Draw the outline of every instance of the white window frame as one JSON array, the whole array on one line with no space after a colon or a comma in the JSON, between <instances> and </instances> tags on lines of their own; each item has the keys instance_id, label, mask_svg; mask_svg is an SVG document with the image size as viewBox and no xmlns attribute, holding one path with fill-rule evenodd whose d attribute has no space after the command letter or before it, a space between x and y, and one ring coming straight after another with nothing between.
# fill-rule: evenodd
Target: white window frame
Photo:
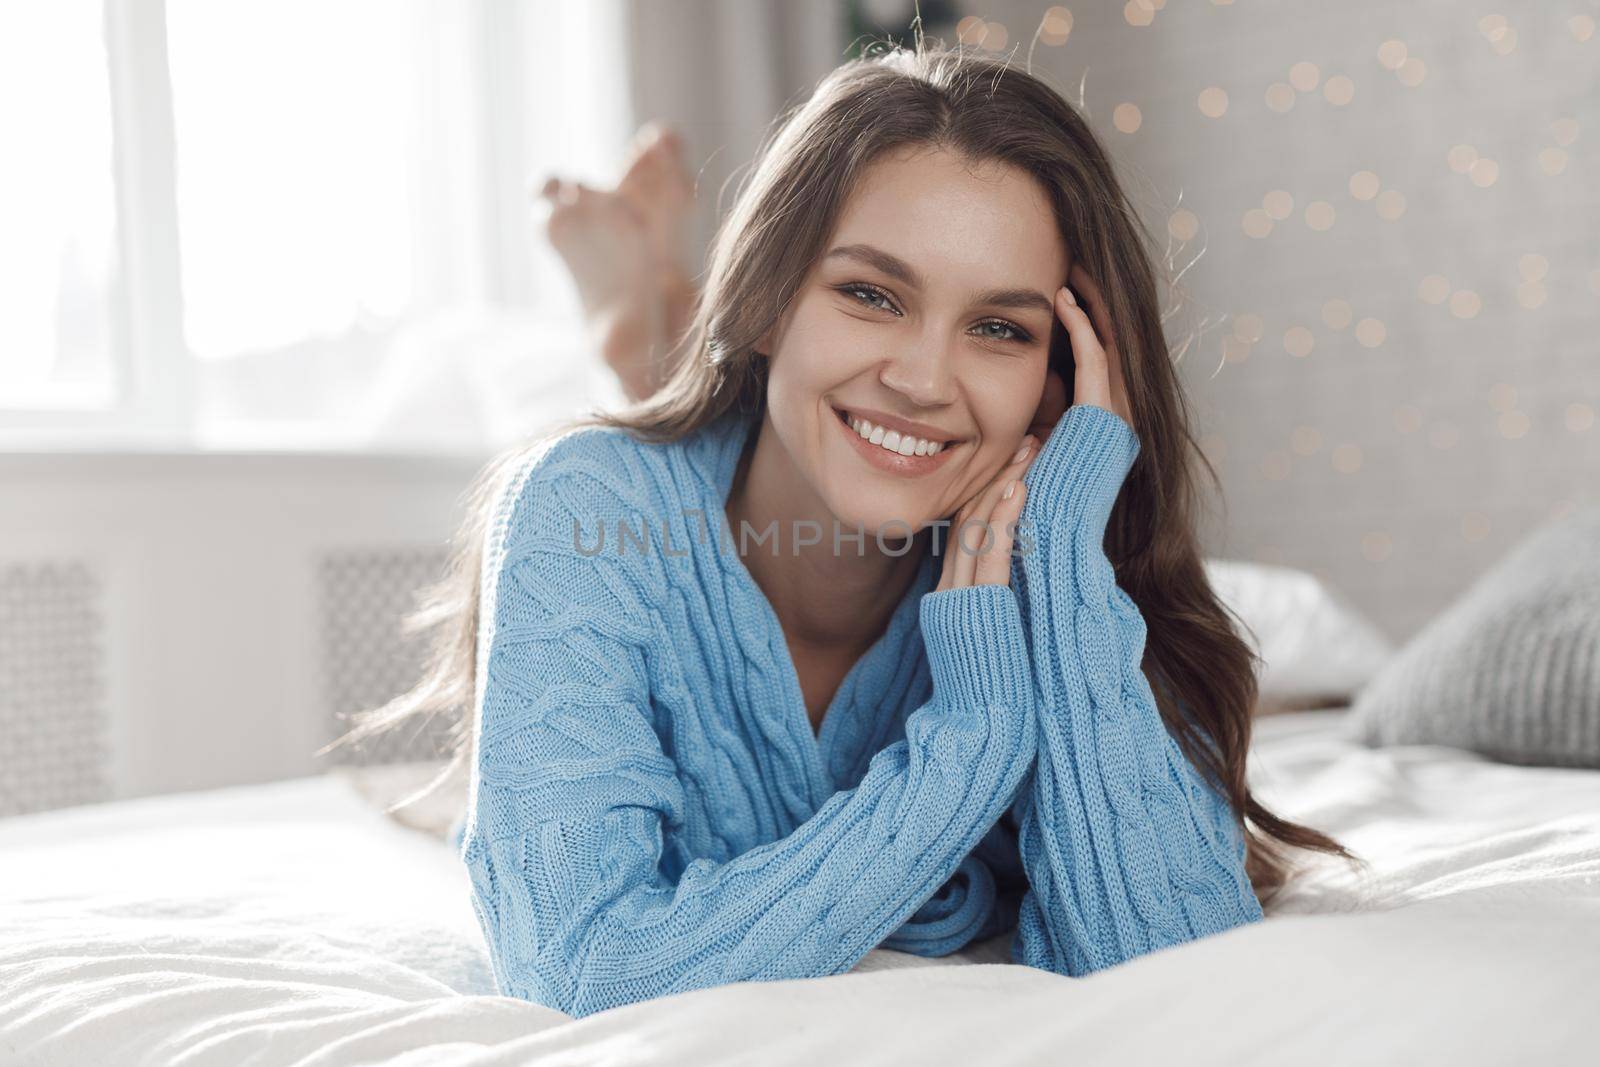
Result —
<instances>
[{"instance_id":1,"label":"white window frame","mask_svg":"<svg viewBox=\"0 0 1600 1067\"><path fill-rule=\"evenodd\" d=\"M0 398L0 448L24 451L191 451L204 447L195 440L195 359L184 338L175 163L176 139L167 47L165 0L102 0L111 102L117 262L110 299L112 402L105 407L7 407ZM454 239L467 242L462 260L480 275L472 281L497 307L525 311L550 305L536 299L533 263L525 225L529 209L524 112L528 91L525 9L521 0L430 0L467 16L453 26L470 67L484 72L463 95L461 129L473 157L465 172L471 191L456 202L469 210ZM580 11L567 16L591 26L616 27L623 17L621 0L586 0ZM620 134L626 117L610 115Z\"/></svg>"}]
</instances>

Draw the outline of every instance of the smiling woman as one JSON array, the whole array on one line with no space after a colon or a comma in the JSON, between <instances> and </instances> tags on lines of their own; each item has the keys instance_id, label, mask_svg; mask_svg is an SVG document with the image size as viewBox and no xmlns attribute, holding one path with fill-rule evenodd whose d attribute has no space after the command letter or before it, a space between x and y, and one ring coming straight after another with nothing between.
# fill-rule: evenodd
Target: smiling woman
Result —
<instances>
[{"instance_id":1,"label":"smiling woman","mask_svg":"<svg viewBox=\"0 0 1600 1067\"><path fill-rule=\"evenodd\" d=\"M1047 196L1024 171L993 159L978 165L951 148L923 143L894 149L864 167L840 214L831 246L804 279L783 316L756 343L768 360L766 408L776 447L757 447L736 512L770 518L808 498L813 511L874 530L895 518L918 530L957 511L993 478L1040 415L1054 312L1050 294L1066 279L1071 264ZM858 449L859 437L818 432L842 410L886 428L879 444L895 450L906 435L945 442L933 460L888 456L883 449ZM765 589L778 589L802 605L791 562L750 560ZM860 575L878 571L868 588L891 583L892 563L830 558L834 570ZM811 622L819 633L839 635L839 609L857 605L824 602ZM863 478L857 456L865 456L894 477ZM844 630L881 624L867 604Z\"/></svg>"},{"instance_id":2,"label":"smiling woman","mask_svg":"<svg viewBox=\"0 0 1600 1067\"><path fill-rule=\"evenodd\" d=\"M1193 531L1192 436L1161 330L1151 260L1104 151L1077 113L1046 84L994 57L919 45L844 64L781 121L719 232L682 354L657 392L619 414L591 416L485 470L448 580L424 616L439 626L436 658L422 686L370 716L355 738L437 707L465 708L459 758L472 766L472 802L458 838L501 991L578 1015L711 984L839 974L879 946L932 956L1008 935L1012 960L1074 976L1255 921L1289 872L1284 845L1349 854L1322 833L1278 819L1250 795L1244 776L1255 684L1251 658L1205 578ZM677 551L575 551L574 530L664 524ZM779 533L770 552L729 551L733 526Z\"/></svg>"}]
</instances>

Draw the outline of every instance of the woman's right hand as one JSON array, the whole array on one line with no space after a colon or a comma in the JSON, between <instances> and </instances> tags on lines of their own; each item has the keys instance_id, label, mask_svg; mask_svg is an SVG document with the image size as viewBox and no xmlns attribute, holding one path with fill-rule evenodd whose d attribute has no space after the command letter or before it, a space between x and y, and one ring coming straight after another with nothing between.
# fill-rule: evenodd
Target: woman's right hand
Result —
<instances>
[{"instance_id":1,"label":"woman's right hand","mask_svg":"<svg viewBox=\"0 0 1600 1067\"><path fill-rule=\"evenodd\" d=\"M942 544L943 569L935 592L981 584L1009 585L1014 525L1020 517L1026 492L1022 476L1038 450L1038 439L1031 433L1024 438L1019 450L986 486L963 506L952 520Z\"/></svg>"}]
</instances>

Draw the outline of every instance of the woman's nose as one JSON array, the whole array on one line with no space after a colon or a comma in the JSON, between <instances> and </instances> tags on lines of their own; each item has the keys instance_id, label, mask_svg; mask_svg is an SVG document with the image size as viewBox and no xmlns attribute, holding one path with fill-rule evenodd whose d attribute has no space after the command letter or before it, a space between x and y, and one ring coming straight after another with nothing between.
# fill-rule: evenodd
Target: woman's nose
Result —
<instances>
[{"instance_id":1,"label":"woman's nose","mask_svg":"<svg viewBox=\"0 0 1600 1067\"><path fill-rule=\"evenodd\" d=\"M884 385L900 393L918 406L936 406L952 402L954 391L954 354L948 345L930 332L918 338L911 338L897 348L884 363L880 378Z\"/></svg>"}]
</instances>

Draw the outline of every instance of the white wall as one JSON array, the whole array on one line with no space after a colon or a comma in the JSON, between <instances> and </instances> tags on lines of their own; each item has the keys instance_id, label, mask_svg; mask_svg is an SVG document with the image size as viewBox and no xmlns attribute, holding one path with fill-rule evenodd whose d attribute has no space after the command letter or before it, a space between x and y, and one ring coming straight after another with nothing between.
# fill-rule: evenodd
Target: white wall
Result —
<instances>
[{"instance_id":1,"label":"white wall","mask_svg":"<svg viewBox=\"0 0 1600 1067\"><path fill-rule=\"evenodd\" d=\"M0 455L0 565L49 560L86 560L102 578L104 710L109 731L108 798L275 779L314 771L313 751L330 737L323 667L317 577L322 552L444 547L462 514L459 498L478 469L474 459L392 456L290 455ZM25 677L29 664L4 664L10 678Z\"/></svg>"}]
</instances>

